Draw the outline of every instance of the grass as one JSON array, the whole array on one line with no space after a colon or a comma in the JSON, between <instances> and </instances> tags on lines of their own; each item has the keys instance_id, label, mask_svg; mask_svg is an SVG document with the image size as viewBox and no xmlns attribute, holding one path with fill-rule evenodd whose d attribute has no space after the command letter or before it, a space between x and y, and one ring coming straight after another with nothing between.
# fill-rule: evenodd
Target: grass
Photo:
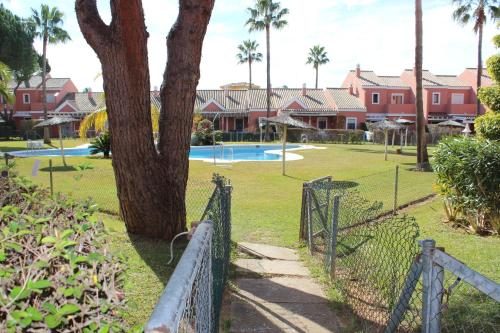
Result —
<instances>
[{"instance_id":1,"label":"grass","mask_svg":"<svg viewBox=\"0 0 500 333\"><path fill-rule=\"evenodd\" d=\"M322 150L308 150L299 152L305 159L287 163L287 176L281 176L281 162L251 162L237 163L228 168L217 167L209 163L190 161L188 197L189 221L199 219L212 188L209 182L214 171L230 179L234 187L232 208L233 216L233 241L243 240L291 247L298 246L298 236L302 182L331 174L335 181L350 180L350 185L358 187L369 199L382 201L386 207L392 207L393 179L395 166L400 166L400 204L432 192L433 173L417 173L411 170L415 162L415 147L408 147L403 155L390 154L387 163L383 159L383 145L318 145L327 148ZM167 243L133 237L127 234L122 222L113 216L103 215L104 222L110 232L113 250L127 256L129 268L126 277L126 294L131 307L126 321L132 325L143 323L149 315L174 267L165 265L170 258ZM483 238L469 235L441 223L443 213L438 201L418 207L408 213L416 217L421 229L422 236L432 237L451 254L489 276L499 276L494 267L498 267L500 246L498 238ZM92 197L103 208L111 212L118 212L115 183L110 160L90 157L66 157L70 167L63 168L60 158L53 157L55 190L69 193L78 198ZM34 158L16 159L18 172L45 186L49 185L48 158L37 158L42 162L37 176L31 176ZM0 142L0 151L18 150L26 144L21 142ZM79 140L65 142L66 147L80 145ZM91 165L92 169L79 170L76 166ZM182 243L177 251L182 252Z\"/></svg>"}]
</instances>

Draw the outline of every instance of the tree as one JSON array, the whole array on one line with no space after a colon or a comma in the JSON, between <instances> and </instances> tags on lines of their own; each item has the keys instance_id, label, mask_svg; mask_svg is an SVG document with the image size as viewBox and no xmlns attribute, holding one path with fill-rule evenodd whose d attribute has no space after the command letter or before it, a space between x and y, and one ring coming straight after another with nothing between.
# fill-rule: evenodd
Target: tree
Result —
<instances>
[{"instance_id":1,"label":"tree","mask_svg":"<svg viewBox=\"0 0 500 333\"><path fill-rule=\"evenodd\" d=\"M325 48L319 45L316 45L311 48L310 48L308 57L307 62L307 64L312 64L314 69L316 73L315 88L318 89L318 78L319 66L325 64L329 62Z\"/></svg>"},{"instance_id":2,"label":"tree","mask_svg":"<svg viewBox=\"0 0 500 333\"><path fill-rule=\"evenodd\" d=\"M12 75L10 70L8 66L0 62L0 96L3 100L5 104L12 104L14 100L13 96L8 86L9 83L12 78Z\"/></svg>"},{"instance_id":3,"label":"tree","mask_svg":"<svg viewBox=\"0 0 500 333\"><path fill-rule=\"evenodd\" d=\"M283 19L290 11L286 8L282 9L280 3L272 0L256 0L255 7L253 8L248 8L250 16L246 23L250 32L257 31L265 31L266 35L266 49L267 83L267 95L266 102L267 106L266 113L266 117L270 118L271 98L271 86L270 53L270 34L271 26L278 30L284 28L288 22ZM270 138L269 133L269 123L266 119L265 141L269 141Z\"/></svg>"},{"instance_id":4,"label":"tree","mask_svg":"<svg viewBox=\"0 0 500 333\"><path fill-rule=\"evenodd\" d=\"M483 72L482 56L483 29L489 15L494 22L498 18L500 13L498 8L499 0L453 0L453 4L457 6L453 14L453 18L462 25L465 25L472 21L474 25L473 28L474 32L478 35L478 54L477 77L477 89L479 90L481 86L481 80ZM477 102L477 106L476 115L479 116L481 108L481 103L478 97Z\"/></svg>"},{"instance_id":5,"label":"tree","mask_svg":"<svg viewBox=\"0 0 500 333\"><path fill-rule=\"evenodd\" d=\"M40 57L35 50L33 46L34 32L31 25L27 24L26 21L13 14L0 3L0 62L2 62L10 68L14 80L18 83L17 86L26 81L35 73L39 70L38 58ZM14 92L18 89L15 87Z\"/></svg>"},{"instance_id":6,"label":"tree","mask_svg":"<svg viewBox=\"0 0 500 333\"><path fill-rule=\"evenodd\" d=\"M30 20L30 23L35 31L36 36L42 39L43 46L42 61L42 93L43 111L44 119L47 119L47 98L46 94L47 54L47 44L56 44L61 42L64 43L71 39L68 33L62 29L64 14L55 7L50 8L48 5L42 4L41 7L40 12L32 8L32 16ZM50 143L49 128L44 128L44 143Z\"/></svg>"},{"instance_id":7,"label":"tree","mask_svg":"<svg viewBox=\"0 0 500 333\"><path fill-rule=\"evenodd\" d=\"M428 155L426 133L425 134L426 121L423 108L423 84L422 80L423 54L423 25L422 0L415 0L416 33L416 50L415 54L416 86L416 100L417 122L416 126L417 128L417 162L416 169L420 171L426 171L430 169L429 159Z\"/></svg>"},{"instance_id":8,"label":"tree","mask_svg":"<svg viewBox=\"0 0 500 333\"><path fill-rule=\"evenodd\" d=\"M100 17L95 0L76 0L76 12L79 25L85 39L96 53L101 63L113 159L113 163L121 214L129 232L155 238L169 239L186 229L186 216L185 197L189 166L189 154L193 113L197 86L200 76L200 64L203 41L211 15L215 0L179 0L179 11L178 16L167 37L168 58L160 92L161 106L158 147L155 146L152 130L150 103L150 82L147 46L148 33L146 28L141 0L111 0L111 24L105 24Z\"/></svg>"},{"instance_id":9,"label":"tree","mask_svg":"<svg viewBox=\"0 0 500 333\"><path fill-rule=\"evenodd\" d=\"M239 65L240 64L248 63L249 67L249 89L252 89L252 63L257 62L262 62L262 53L256 51L259 45L255 40L247 40L238 46L238 49L241 51L237 55Z\"/></svg>"}]
</instances>

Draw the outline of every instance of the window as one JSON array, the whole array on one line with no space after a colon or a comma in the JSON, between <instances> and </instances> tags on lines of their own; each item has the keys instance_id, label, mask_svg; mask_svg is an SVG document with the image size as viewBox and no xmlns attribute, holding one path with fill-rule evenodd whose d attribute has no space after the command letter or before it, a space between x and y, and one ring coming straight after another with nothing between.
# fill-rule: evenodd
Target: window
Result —
<instances>
[{"instance_id":1,"label":"window","mask_svg":"<svg viewBox=\"0 0 500 333\"><path fill-rule=\"evenodd\" d=\"M432 93L432 104L437 105L441 104L440 103L440 93Z\"/></svg>"},{"instance_id":2,"label":"window","mask_svg":"<svg viewBox=\"0 0 500 333\"><path fill-rule=\"evenodd\" d=\"M244 128L244 119L242 118L237 118L235 121L235 130L238 132L242 132Z\"/></svg>"},{"instance_id":3,"label":"window","mask_svg":"<svg viewBox=\"0 0 500 333\"><path fill-rule=\"evenodd\" d=\"M380 102L380 94L378 93L372 93L372 104L379 104Z\"/></svg>"},{"instance_id":4,"label":"window","mask_svg":"<svg viewBox=\"0 0 500 333\"><path fill-rule=\"evenodd\" d=\"M321 117L320 116L317 120L317 125L318 129L323 130L327 129L327 118Z\"/></svg>"},{"instance_id":5,"label":"window","mask_svg":"<svg viewBox=\"0 0 500 333\"><path fill-rule=\"evenodd\" d=\"M222 129L220 127L220 118L216 118L213 122L214 130L218 130Z\"/></svg>"},{"instance_id":6,"label":"window","mask_svg":"<svg viewBox=\"0 0 500 333\"><path fill-rule=\"evenodd\" d=\"M55 95L53 94L48 94L46 95L47 103L55 103Z\"/></svg>"},{"instance_id":7,"label":"window","mask_svg":"<svg viewBox=\"0 0 500 333\"><path fill-rule=\"evenodd\" d=\"M391 104L404 104L404 95L402 94L392 94L391 99Z\"/></svg>"},{"instance_id":8,"label":"window","mask_svg":"<svg viewBox=\"0 0 500 333\"><path fill-rule=\"evenodd\" d=\"M30 102L30 95L26 93L24 94L23 95L23 103L25 104L29 104Z\"/></svg>"},{"instance_id":9,"label":"window","mask_svg":"<svg viewBox=\"0 0 500 333\"><path fill-rule=\"evenodd\" d=\"M452 96L452 104L457 105L465 104L464 103L464 94L458 93L453 93Z\"/></svg>"},{"instance_id":10,"label":"window","mask_svg":"<svg viewBox=\"0 0 500 333\"><path fill-rule=\"evenodd\" d=\"M349 117L347 118L346 119L346 129L349 130L355 130L356 128L357 123L357 119L355 118Z\"/></svg>"}]
</instances>

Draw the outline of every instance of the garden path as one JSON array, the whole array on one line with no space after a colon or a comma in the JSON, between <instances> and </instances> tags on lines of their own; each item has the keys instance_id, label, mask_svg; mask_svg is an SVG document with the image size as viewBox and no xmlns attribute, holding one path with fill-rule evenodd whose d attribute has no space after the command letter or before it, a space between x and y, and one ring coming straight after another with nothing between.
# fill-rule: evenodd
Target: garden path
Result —
<instances>
[{"instance_id":1,"label":"garden path","mask_svg":"<svg viewBox=\"0 0 500 333\"><path fill-rule=\"evenodd\" d=\"M290 249L260 244L238 243L239 250L248 256L236 260L236 274L235 285L230 295L231 323L229 332L274 332L312 332L316 333L339 332L339 321L333 310L329 307L327 299L320 285L312 279L308 269L302 265L296 252Z\"/></svg>"}]
</instances>

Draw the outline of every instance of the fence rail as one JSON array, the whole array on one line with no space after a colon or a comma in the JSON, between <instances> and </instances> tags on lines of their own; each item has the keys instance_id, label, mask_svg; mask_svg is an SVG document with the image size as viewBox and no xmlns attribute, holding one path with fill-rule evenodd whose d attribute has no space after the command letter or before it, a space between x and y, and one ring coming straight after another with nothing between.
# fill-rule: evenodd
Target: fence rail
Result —
<instances>
[{"instance_id":1,"label":"fence rail","mask_svg":"<svg viewBox=\"0 0 500 333\"><path fill-rule=\"evenodd\" d=\"M320 260L336 288L341 294L359 325L357 329L369 332L421 332L426 333L449 332L500 332L500 285L476 272L435 246L435 241L429 240L418 243L419 229L414 218L392 214L411 199L405 195L408 188L401 187L401 176L396 169L394 183L383 181L378 186L394 186L394 197L381 199L391 208L384 208L384 204L373 199L373 194L325 177L303 184L303 190L300 239L306 242L311 254ZM382 173L375 176L384 179L388 178Z\"/></svg>"},{"instance_id":2,"label":"fence rail","mask_svg":"<svg viewBox=\"0 0 500 333\"><path fill-rule=\"evenodd\" d=\"M215 175L213 181L216 187L201 218L211 222L203 222L197 227L195 232L167 285L145 329L147 333L160 332L173 332L214 333L218 331L223 294L227 282L229 267L231 244L231 185L225 178Z\"/></svg>"}]
</instances>

